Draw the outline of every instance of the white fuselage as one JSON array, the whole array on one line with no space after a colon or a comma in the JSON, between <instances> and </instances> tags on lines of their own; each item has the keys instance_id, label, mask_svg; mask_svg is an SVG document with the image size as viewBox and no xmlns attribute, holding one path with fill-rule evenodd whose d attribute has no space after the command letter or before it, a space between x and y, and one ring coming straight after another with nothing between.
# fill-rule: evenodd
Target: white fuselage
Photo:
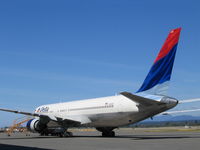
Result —
<instances>
[{"instance_id":1,"label":"white fuselage","mask_svg":"<svg viewBox=\"0 0 200 150\"><path fill-rule=\"evenodd\" d=\"M36 107L35 113L44 114L44 115L53 116L64 119L65 118L72 118L72 120L76 120L82 122L81 126L100 127L117 127L135 123L139 121L152 116L168 109L167 105L163 107L164 106L149 106L148 108L143 106L142 107L136 102L122 95L116 95L118 96L114 96L99 98L85 100L69 102L52 104L47 105L43 105L37 108ZM87 120L89 119L90 121Z\"/></svg>"}]
</instances>

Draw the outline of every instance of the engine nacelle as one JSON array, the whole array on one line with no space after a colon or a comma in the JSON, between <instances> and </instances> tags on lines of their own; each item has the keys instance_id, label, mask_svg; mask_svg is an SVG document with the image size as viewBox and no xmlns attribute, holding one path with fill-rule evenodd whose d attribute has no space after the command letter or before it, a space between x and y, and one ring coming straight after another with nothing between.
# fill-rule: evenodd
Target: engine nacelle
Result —
<instances>
[{"instance_id":1,"label":"engine nacelle","mask_svg":"<svg viewBox=\"0 0 200 150\"><path fill-rule=\"evenodd\" d=\"M32 119L28 121L26 126L27 128L30 132L35 132L33 133L41 131L40 127L39 126L39 119Z\"/></svg>"}]
</instances>

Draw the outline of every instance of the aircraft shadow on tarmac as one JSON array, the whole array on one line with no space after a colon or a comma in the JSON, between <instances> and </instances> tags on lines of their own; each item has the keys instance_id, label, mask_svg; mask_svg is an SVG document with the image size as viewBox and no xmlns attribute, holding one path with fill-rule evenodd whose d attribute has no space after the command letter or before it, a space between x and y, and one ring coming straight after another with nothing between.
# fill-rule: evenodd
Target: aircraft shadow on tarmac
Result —
<instances>
[{"instance_id":1,"label":"aircraft shadow on tarmac","mask_svg":"<svg viewBox=\"0 0 200 150\"><path fill-rule=\"evenodd\" d=\"M126 139L139 140L150 140L165 139L177 139L192 138L200 138L200 136L191 136L193 135L185 136L177 136L171 135L173 136L165 135L142 135L136 136L138 135L121 135L119 136L113 137L109 137L93 136L75 136L72 138L104 138L121 139L119 138L123 139L128 138Z\"/></svg>"},{"instance_id":2,"label":"aircraft shadow on tarmac","mask_svg":"<svg viewBox=\"0 0 200 150\"><path fill-rule=\"evenodd\" d=\"M76 138L94 138L98 139L97 138L101 139L104 138L119 139L119 138L123 139L128 138L126 139L139 140L150 140L167 139L176 139L193 138L200 138L200 136L186 135L187 136L178 135L180 136L174 135L121 135L114 137L106 137L98 136L82 135L75 135L77 136L69 137L64 137L60 139ZM51 136L38 136L30 137L32 136L28 137L27 136L23 137L14 137L0 138L0 140L15 140L20 139L18 140L23 139L48 139L46 138L53 139L58 139L61 137Z\"/></svg>"},{"instance_id":3,"label":"aircraft shadow on tarmac","mask_svg":"<svg viewBox=\"0 0 200 150\"><path fill-rule=\"evenodd\" d=\"M0 144L0 149L3 150L47 150L47 149L32 147L20 146L12 145L4 144Z\"/></svg>"}]
</instances>

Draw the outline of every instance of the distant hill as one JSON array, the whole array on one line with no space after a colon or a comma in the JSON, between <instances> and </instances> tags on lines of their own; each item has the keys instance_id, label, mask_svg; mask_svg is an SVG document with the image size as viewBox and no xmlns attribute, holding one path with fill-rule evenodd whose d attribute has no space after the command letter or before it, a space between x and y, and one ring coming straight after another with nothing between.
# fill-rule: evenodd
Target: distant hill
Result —
<instances>
[{"instance_id":1,"label":"distant hill","mask_svg":"<svg viewBox=\"0 0 200 150\"><path fill-rule=\"evenodd\" d=\"M175 116L168 115L164 116L157 116L152 119L154 120L148 119L147 119L143 121L130 125L130 127L159 127L180 126L190 125L191 126L200 125L200 116L195 116L185 115Z\"/></svg>"},{"instance_id":2,"label":"distant hill","mask_svg":"<svg viewBox=\"0 0 200 150\"><path fill-rule=\"evenodd\" d=\"M164 121L187 121L196 120L200 120L200 116L196 116L186 115L174 116L168 115L165 115L161 116L156 116L152 119L154 120L148 119L147 119L141 122L159 121L157 122Z\"/></svg>"}]
</instances>

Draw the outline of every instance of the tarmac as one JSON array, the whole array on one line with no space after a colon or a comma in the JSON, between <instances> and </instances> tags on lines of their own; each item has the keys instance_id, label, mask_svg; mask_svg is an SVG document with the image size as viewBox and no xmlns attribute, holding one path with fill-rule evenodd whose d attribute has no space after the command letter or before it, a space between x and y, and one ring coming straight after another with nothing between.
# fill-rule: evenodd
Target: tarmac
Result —
<instances>
[{"instance_id":1,"label":"tarmac","mask_svg":"<svg viewBox=\"0 0 200 150\"><path fill-rule=\"evenodd\" d=\"M179 129L175 130L169 129L163 130L157 129L124 129L116 130L116 137L101 137L101 133L94 130L75 130L73 133L74 137L65 138L61 138L52 136L40 136L36 134L31 133L29 137L22 133L13 133L10 137L5 133L0 133L0 150L9 150L13 149L18 150L48 150L46 149L55 150L135 150L133 149L140 150L170 150L168 149L175 150L200 150L200 130L191 130Z\"/></svg>"}]
</instances>

